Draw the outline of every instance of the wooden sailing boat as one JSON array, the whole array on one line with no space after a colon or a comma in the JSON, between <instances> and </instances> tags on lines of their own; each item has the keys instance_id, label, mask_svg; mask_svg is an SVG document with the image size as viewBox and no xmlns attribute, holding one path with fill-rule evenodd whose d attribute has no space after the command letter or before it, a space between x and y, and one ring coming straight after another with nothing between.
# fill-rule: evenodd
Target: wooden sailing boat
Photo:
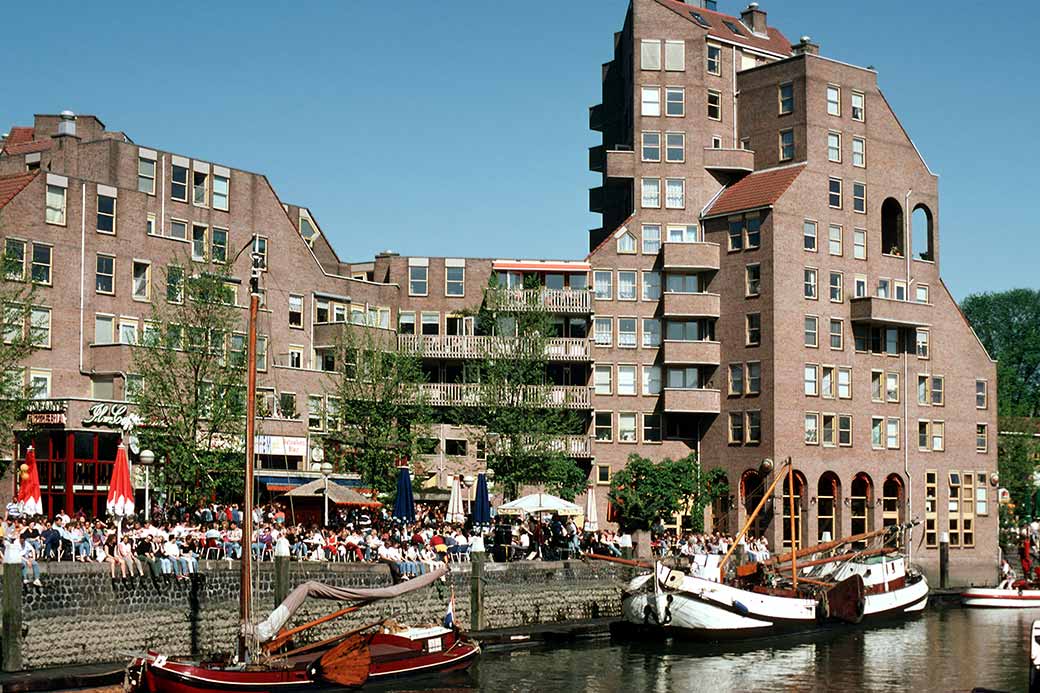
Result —
<instances>
[{"instance_id":1,"label":"wooden sailing boat","mask_svg":"<svg viewBox=\"0 0 1040 693\"><path fill-rule=\"evenodd\" d=\"M208 693L212 691L303 691L360 686L369 680L468 668L480 653L480 646L457 629L453 621L453 598L443 627L400 627L396 623L377 621L317 642L294 646L293 639L303 632L357 610L367 603L393 598L428 586L448 573L446 565L408 582L384 588L346 590L311 581L296 588L266 620L255 625L252 618L251 563L252 527L256 389L256 345L261 257L253 252L250 286L246 415L244 516L242 546L247 547L241 560L240 626L236 656L205 662L171 658L152 650L133 659L127 667L124 688L127 693ZM285 628L290 619L308 597L349 602L353 605L295 628Z\"/></svg>"},{"instance_id":2,"label":"wooden sailing boat","mask_svg":"<svg viewBox=\"0 0 1040 693\"><path fill-rule=\"evenodd\" d=\"M746 522L726 556L706 556L694 566L691 574L656 563L652 572L635 578L623 593L622 612L626 624L639 630L711 639L755 637L816 629L830 624L867 622L921 611L927 604L928 585L923 575L907 567L906 558L889 544L911 526L894 526L801 549L761 562L751 562L726 571L728 561L786 471L790 484L794 467L789 459ZM794 498L791 493L791 537L796 536ZM853 549L853 545L867 543L867 549Z\"/></svg>"}]
</instances>

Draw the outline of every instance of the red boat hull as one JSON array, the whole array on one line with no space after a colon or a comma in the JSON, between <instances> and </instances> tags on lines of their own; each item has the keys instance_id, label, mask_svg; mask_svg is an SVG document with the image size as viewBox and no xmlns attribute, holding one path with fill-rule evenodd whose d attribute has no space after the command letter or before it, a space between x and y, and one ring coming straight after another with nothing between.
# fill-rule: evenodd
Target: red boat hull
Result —
<instances>
[{"instance_id":1,"label":"red boat hull","mask_svg":"<svg viewBox=\"0 0 1040 693\"><path fill-rule=\"evenodd\" d=\"M290 693L328 689L342 689L340 685L323 680L318 675L314 663L321 653L311 653L306 660L288 661L285 668L266 668L247 669L168 659L154 652L150 652L144 657L135 659L128 668L124 688L127 693L208 693L212 691L247 691L251 693ZM383 633L374 634L369 644L372 657L368 681L372 682L391 678L461 670L472 665L481 649L477 643L452 632L437 638L416 640Z\"/></svg>"}]
</instances>

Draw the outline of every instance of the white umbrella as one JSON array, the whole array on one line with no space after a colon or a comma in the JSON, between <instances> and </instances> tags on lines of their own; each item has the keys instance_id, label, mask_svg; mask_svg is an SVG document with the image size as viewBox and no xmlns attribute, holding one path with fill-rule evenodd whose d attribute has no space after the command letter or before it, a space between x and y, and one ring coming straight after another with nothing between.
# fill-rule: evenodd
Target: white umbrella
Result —
<instances>
[{"instance_id":1,"label":"white umbrella","mask_svg":"<svg viewBox=\"0 0 1040 693\"><path fill-rule=\"evenodd\" d=\"M452 480L452 487L446 515L446 522L453 524L461 524L465 522L465 515L462 496L461 483L461 477L456 475Z\"/></svg>"},{"instance_id":2,"label":"white umbrella","mask_svg":"<svg viewBox=\"0 0 1040 693\"><path fill-rule=\"evenodd\" d=\"M596 500L594 487L589 486L587 492L585 510L584 530L587 532L594 532L598 531L598 521Z\"/></svg>"},{"instance_id":3,"label":"white umbrella","mask_svg":"<svg viewBox=\"0 0 1040 693\"><path fill-rule=\"evenodd\" d=\"M544 512L550 512L570 516L576 516L582 513L581 508L575 504L550 494L542 493L536 493L515 500L498 507L498 513L505 515L513 515L532 514Z\"/></svg>"}]
</instances>

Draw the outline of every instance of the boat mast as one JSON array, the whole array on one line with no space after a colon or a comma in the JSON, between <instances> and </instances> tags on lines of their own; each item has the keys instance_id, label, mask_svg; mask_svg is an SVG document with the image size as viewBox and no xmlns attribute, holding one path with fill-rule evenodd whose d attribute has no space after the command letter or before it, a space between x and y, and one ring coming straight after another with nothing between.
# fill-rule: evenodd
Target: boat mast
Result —
<instances>
[{"instance_id":1,"label":"boat mast","mask_svg":"<svg viewBox=\"0 0 1040 693\"><path fill-rule=\"evenodd\" d=\"M795 509L795 502L793 469L793 465L789 458L788 463L788 485L790 509L790 525L791 547L792 579L792 587L797 590L798 577L797 572L797 552L798 544L796 532Z\"/></svg>"},{"instance_id":2,"label":"boat mast","mask_svg":"<svg viewBox=\"0 0 1040 693\"><path fill-rule=\"evenodd\" d=\"M747 519L739 534L735 537L731 546L719 564L720 576L724 567L739 543L749 529L768 499L770 498L778 483L783 477L781 468L775 475L774 479L764 494L755 509ZM790 456L786 463L789 466L793 465Z\"/></svg>"},{"instance_id":3,"label":"boat mast","mask_svg":"<svg viewBox=\"0 0 1040 693\"><path fill-rule=\"evenodd\" d=\"M248 331L246 415L245 448L245 480L243 511L242 542L243 554L240 560L240 631L238 641L238 658L241 663L247 661L251 631L251 581L254 462L256 387L256 353L257 331L256 325L259 302L260 259L255 251L256 245L254 236L252 242Z\"/></svg>"}]
</instances>

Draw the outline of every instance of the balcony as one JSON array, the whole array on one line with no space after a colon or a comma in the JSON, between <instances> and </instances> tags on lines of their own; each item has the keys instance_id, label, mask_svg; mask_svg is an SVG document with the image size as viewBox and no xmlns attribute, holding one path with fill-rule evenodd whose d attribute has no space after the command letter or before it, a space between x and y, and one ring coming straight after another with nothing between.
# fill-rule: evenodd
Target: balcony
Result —
<instances>
[{"instance_id":1,"label":"balcony","mask_svg":"<svg viewBox=\"0 0 1040 693\"><path fill-rule=\"evenodd\" d=\"M861 297L850 300L852 322L912 327L928 326L928 321L930 306L926 304L916 303L876 297Z\"/></svg>"},{"instance_id":2,"label":"balcony","mask_svg":"<svg viewBox=\"0 0 1040 693\"><path fill-rule=\"evenodd\" d=\"M605 206L605 194L603 185L589 189L589 210L594 213L602 213Z\"/></svg>"},{"instance_id":3,"label":"balcony","mask_svg":"<svg viewBox=\"0 0 1040 693\"><path fill-rule=\"evenodd\" d=\"M561 386L549 385L537 386L533 385L496 388L481 384L441 383L419 384L419 391L426 404L433 406L504 406L534 408L573 409L578 410L591 409L591 392L588 386Z\"/></svg>"},{"instance_id":4,"label":"balcony","mask_svg":"<svg viewBox=\"0 0 1040 693\"><path fill-rule=\"evenodd\" d=\"M665 292L663 296L663 315L668 316L699 317L711 317L718 318L720 314L720 295L710 293L687 293Z\"/></svg>"},{"instance_id":5,"label":"balcony","mask_svg":"<svg viewBox=\"0 0 1040 693\"><path fill-rule=\"evenodd\" d=\"M512 337L487 336L421 335L398 335L399 350L429 358L454 359L508 358L521 356L530 349L530 340ZM549 361L564 362L583 362L591 360L589 340L580 338L547 338L545 342L545 356Z\"/></svg>"},{"instance_id":6,"label":"balcony","mask_svg":"<svg viewBox=\"0 0 1040 693\"><path fill-rule=\"evenodd\" d=\"M701 389L684 389L664 388L663 411L674 413L713 414L721 413L721 394L719 390Z\"/></svg>"},{"instance_id":7,"label":"balcony","mask_svg":"<svg viewBox=\"0 0 1040 693\"><path fill-rule=\"evenodd\" d=\"M716 243L685 243L665 242L662 246L662 265L664 269L716 270L720 269L720 246Z\"/></svg>"},{"instance_id":8,"label":"balcony","mask_svg":"<svg viewBox=\"0 0 1040 693\"><path fill-rule=\"evenodd\" d=\"M589 459L593 458L592 445L592 437L583 435L564 435L550 437L546 442L549 449L555 452L560 452L570 457L578 459ZM502 454L507 454L511 446L510 441L500 438L495 444L495 450Z\"/></svg>"},{"instance_id":9,"label":"balcony","mask_svg":"<svg viewBox=\"0 0 1040 693\"><path fill-rule=\"evenodd\" d=\"M132 369L133 354L131 345L116 343L110 344L91 344L88 352L90 361L89 368L94 371L101 373L125 372Z\"/></svg>"},{"instance_id":10,"label":"balcony","mask_svg":"<svg viewBox=\"0 0 1040 693\"><path fill-rule=\"evenodd\" d=\"M315 348L338 346L350 334L350 339L356 339L361 345L378 347L389 350L393 343L394 332L391 330L363 325L359 325L346 322L328 322L313 324L313 343Z\"/></svg>"},{"instance_id":11,"label":"balcony","mask_svg":"<svg viewBox=\"0 0 1040 693\"><path fill-rule=\"evenodd\" d=\"M489 289L485 295L490 310L519 312L545 310L550 313L573 314L591 314L592 310L591 292L586 289L556 289L541 288L537 289Z\"/></svg>"},{"instance_id":12,"label":"balcony","mask_svg":"<svg viewBox=\"0 0 1040 693\"><path fill-rule=\"evenodd\" d=\"M595 172L602 172L605 164L605 145L598 145L589 148L589 170Z\"/></svg>"},{"instance_id":13,"label":"balcony","mask_svg":"<svg viewBox=\"0 0 1040 693\"><path fill-rule=\"evenodd\" d=\"M597 104L589 107L589 129L593 131L602 132L605 122L605 110L603 104Z\"/></svg>"},{"instance_id":14,"label":"balcony","mask_svg":"<svg viewBox=\"0 0 1040 693\"><path fill-rule=\"evenodd\" d=\"M704 148L704 165L705 169L732 172L752 172L754 168L754 151L738 149Z\"/></svg>"},{"instance_id":15,"label":"balcony","mask_svg":"<svg viewBox=\"0 0 1040 693\"><path fill-rule=\"evenodd\" d=\"M716 341L687 341L665 340L663 344L663 361L667 364L700 364L717 365L721 364L721 344Z\"/></svg>"},{"instance_id":16,"label":"balcony","mask_svg":"<svg viewBox=\"0 0 1040 693\"><path fill-rule=\"evenodd\" d=\"M623 145L618 145L612 150L605 151L606 172L606 176L612 178L633 178L635 174L635 154L631 147Z\"/></svg>"}]
</instances>

